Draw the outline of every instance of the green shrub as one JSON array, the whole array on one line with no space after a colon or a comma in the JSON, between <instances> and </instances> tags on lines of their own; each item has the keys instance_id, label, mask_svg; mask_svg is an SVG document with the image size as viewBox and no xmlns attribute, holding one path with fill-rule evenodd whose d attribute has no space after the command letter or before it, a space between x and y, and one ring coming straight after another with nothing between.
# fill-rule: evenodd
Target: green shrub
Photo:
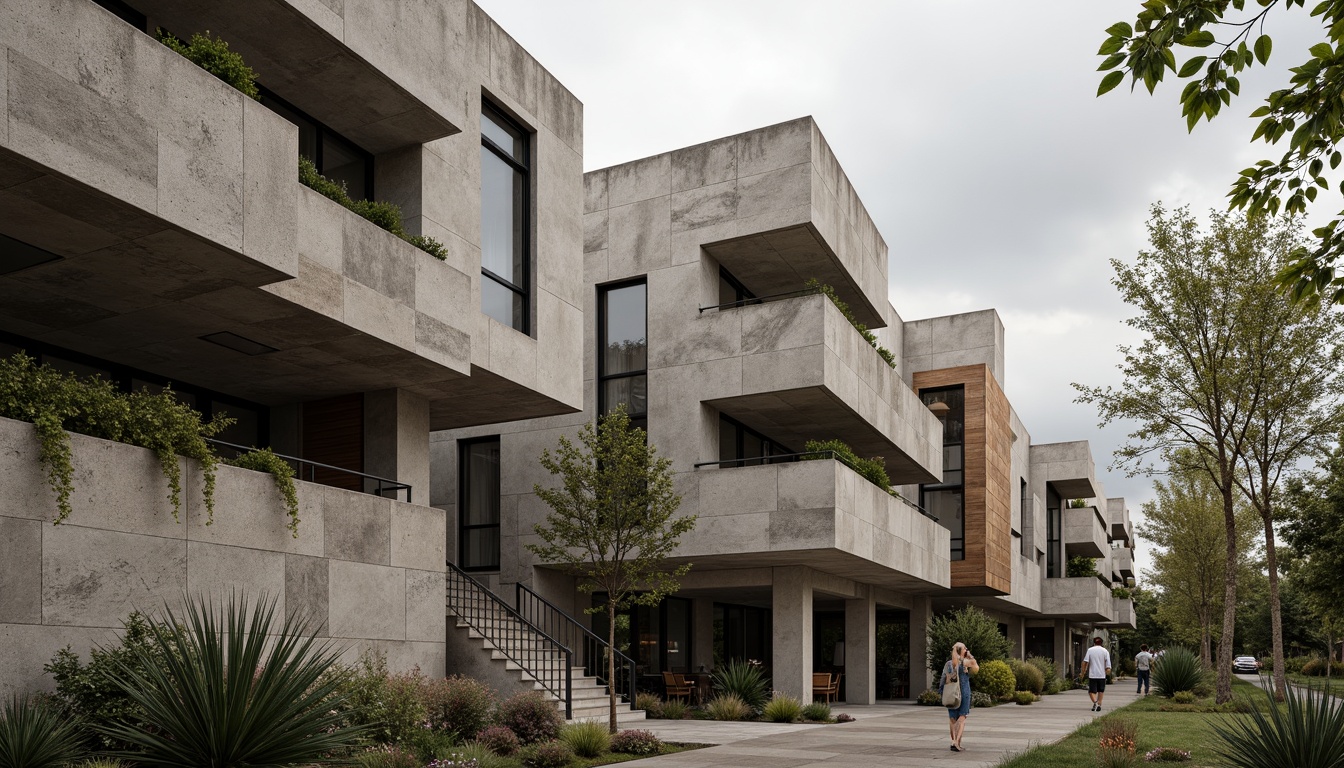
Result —
<instances>
[{"instance_id":1,"label":"green shrub","mask_svg":"<svg viewBox=\"0 0 1344 768\"><path fill-rule=\"evenodd\" d=\"M313 163L305 157L299 157L299 182L339 204L401 239L440 260L446 260L448 254L445 246L434 238L421 235L411 235L405 232L400 208L394 204L382 201L352 200L344 183L331 180L320 174Z\"/></svg>"},{"instance_id":2,"label":"green shrub","mask_svg":"<svg viewBox=\"0 0 1344 768\"><path fill-rule=\"evenodd\" d=\"M800 460L834 459L848 466L861 476L891 495L897 495L891 487L891 482L885 467L885 459L880 456L868 459L860 458L846 442L836 439L822 441L810 440L805 443L805 453Z\"/></svg>"},{"instance_id":3,"label":"green shrub","mask_svg":"<svg viewBox=\"0 0 1344 768\"><path fill-rule=\"evenodd\" d=\"M554 702L539 691L531 691L515 695L501 704L496 722L512 729L524 746L553 740L558 737L564 721Z\"/></svg>"},{"instance_id":4,"label":"green shrub","mask_svg":"<svg viewBox=\"0 0 1344 768\"><path fill-rule=\"evenodd\" d=\"M1130 589L1122 587L1114 587L1111 591L1113 598L1122 599L1132 599L1133 595Z\"/></svg>"},{"instance_id":5,"label":"green shrub","mask_svg":"<svg viewBox=\"0 0 1344 768\"><path fill-rule=\"evenodd\" d=\"M1069 558L1066 564L1066 576L1071 578L1084 577L1093 577L1099 575L1096 569L1096 559L1085 556L1075 556Z\"/></svg>"},{"instance_id":6,"label":"green shrub","mask_svg":"<svg viewBox=\"0 0 1344 768\"><path fill-rule=\"evenodd\" d=\"M1153 666L1151 680L1153 689L1161 696L1171 698L1179 691L1192 691L1203 682L1204 671L1197 656L1185 647L1173 647L1166 651L1160 663Z\"/></svg>"},{"instance_id":7,"label":"green shrub","mask_svg":"<svg viewBox=\"0 0 1344 768\"><path fill-rule=\"evenodd\" d=\"M69 501L74 482L68 431L154 450L169 484L174 520L180 519L181 499L181 468L178 455L199 460L204 478L202 491L207 511L207 525L213 518L217 457L206 441L235 422L219 414L204 424L199 413L177 399L169 388L158 394L142 391L124 395L109 381L101 377L82 377L38 364L22 352L0 359L0 416L32 423L39 441L39 460L57 497L57 523L64 521L73 511Z\"/></svg>"},{"instance_id":8,"label":"green shrub","mask_svg":"<svg viewBox=\"0 0 1344 768\"><path fill-rule=\"evenodd\" d=\"M685 719L689 711L687 704L683 700L677 699L669 699L661 704L660 715L663 719L676 720L680 720Z\"/></svg>"},{"instance_id":9,"label":"green shrub","mask_svg":"<svg viewBox=\"0 0 1344 768\"><path fill-rule=\"evenodd\" d=\"M1213 727L1216 738L1213 750L1230 768L1338 768L1344 764L1344 700L1322 693L1299 690L1289 686L1283 706L1276 706L1271 694L1266 690L1267 707L1253 708L1246 716L1213 720Z\"/></svg>"},{"instance_id":10,"label":"green shrub","mask_svg":"<svg viewBox=\"0 0 1344 768\"><path fill-rule=\"evenodd\" d=\"M151 657L154 649L149 642L150 632L148 619L142 614L133 611L122 623L123 630L118 644L92 649L88 664L82 664L79 655L72 652L69 646L59 651L43 669L56 681L55 697L64 711L88 723L103 722L114 720L138 724L143 727L143 712L126 691L116 684L113 675L127 667L142 673L139 659ZM131 748L129 744L98 735L86 730L89 747L98 750L125 750Z\"/></svg>"},{"instance_id":11,"label":"green shrub","mask_svg":"<svg viewBox=\"0 0 1344 768\"><path fill-rule=\"evenodd\" d=\"M746 661L733 661L716 669L712 677L714 690L721 695L730 695L745 703L753 712L758 712L768 699L770 688L769 681L760 666Z\"/></svg>"},{"instance_id":12,"label":"green shrub","mask_svg":"<svg viewBox=\"0 0 1344 768\"><path fill-rule=\"evenodd\" d=\"M424 763L410 750L398 745L381 745L380 747L357 754L354 759L355 764L361 768L423 768Z\"/></svg>"},{"instance_id":13,"label":"green shrub","mask_svg":"<svg viewBox=\"0 0 1344 768\"><path fill-rule=\"evenodd\" d=\"M244 61L241 55L229 49L228 43L220 38L210 36L209 32L195 34L185 43L159 28L156 32L157 39L167 47L191 61L201 68L253 99L260 100L260 94L256 83L257 75Z\"/></svg>"},{"instance_id":14,"label":"green shrub","mask_svg":"<svg viewBox=\"0 0 1344 768\"><path fill-rule=\"evenodd\" d=\"M56 703L44 697L25 697L13 696L0 707L0 768L60 768L79 759L84 751L84 739L81 721L64 715Z\"/></svg>"},{"instance_id":15,"label":"green shrub","mask_svg":"<svg viewBox=\"0 0 1344 768\"><path fill-rule=\"evenodd\" d=\"M998 631L998 622L976 606L970 605L958 611L953 611L933 618L928 625L927 662L931 671L936 675L941 673L945 664L951 657L951 651L956 642L963 642L980 663L1009 658L1012 643Z\"/></svg>"},{"instance_id":16,"label":"green shrub","mask_svg":"<svg viewBox=\"0 0 1344 768\"><path fill-rule=\"evenodd\" d=\"M1013 699L1017 705L1030 705L1036 701L1036 696L1028 690L1019 690L1014 693Z\"/></svg>"},{"instance_id":17,"label":"green shrub","mask_svg":"<svg viewBox=\"0 0 1344 768\"><path fill-rule=\"evenodd\" d=\"M343 726L339 706L346 695L326 672L333 667L340 650L316 638L312 626L292 613L275 624L276 600L260 599L249 610L246 598L235 596L219 607L205 598L189 599L181 619L165 606L161 620L150 622L149 648L135 648L137 665L120 670L116 681L143 711L143 726L138 722L94 723L93 728L110 737L131 744L135 751L124 756L138 763L166 765L282 765L314 762L351 747L360 735L359 730Z\"/></svg>"},{"instance_id":18,"label":"green shrub","mask_svg":"<svg viewBox=\"0 0 1344 768\"><path fill-rule=\"evenodd\" d=\"M473 760L478 768L517 768L518 764L514 759L496 754L480 743L472 742L457 747L454 751L457 764L465 766L470 765Z\"/></svg>"},{"instance_id":19,"label":"green shrub","mask_svg":"<svg viewBox=\"0 0 1344 768\"><path fill-rule=\"evenodd\" d=\"M1331 677L1344 675L1344 663L1338 662L1328 662L1325 659L1317 657L1311 659L1303 664L1300 673L1307 676L1320 677L1326 676L1328 670Z\"/></svg>"},{"instance_id":20,"label":"green shrub","mask_svg":"<svg viewBox=\"0 0 1344 768\"><path fill-rule=\"evenodd\" d=\"M972 691L971 703L973 708L993 707L996 703L996 699L992 697L988 694L982 691Z\"/></svg>"},{"instance_id":21,"label":"green shrub","mask_svg":"<svg viewBox=\"0 0 1344 768\"><path fill-rule=\"evenodd\" d=\"M456 750L459 741L452 733L427 727L415 729L401 746L411 751L419 760L421 765L437 760L447 760Z\"/></svg>"},{"instance_id":22,"label":"green shrub","mask_svg":"<svg viewBox=\"0 0 1344 768\"><path fill-rule=\"evenodd\" d=\"M420 679L418 675L389 675L384 654L365 649L354 667L345 671L342 687L348 698L342 711L346 722L362 729L366 737L382 744L399 743L407 739L427 718L427 712L420 696Z\"/></svg>"},{"instance_id":23,"label":"green shrub","mask_svg":"<svg viewBox=\"0 0 1344 768\"><path fill-rule=\"evenodd\" d=\"M461 742L474 736L490 725L496 706L496 700L493 691L485 684L469 677L453 676L442 679L422 681L420 699L425 709L427 721L431 728L451 733Z\"/></svg>"},{"instance_id":24,"label":"green shrub","mask_svg":"<svg viewBox=\"0 0 1344 768\"><path fill-rule=\"evenodd\" d=\"M489 749L492 753L502 756L510 756L516 753L521 747L521 743L516 734L506 726L488 726L476 734L475 742Z\"/></svg>"},{"instance_id":25,"label":"green shrub","mask_svg":"<svg viewBox=\"0 0 1344 768\"><path fill-rule=\"evenodd\" d=\"M933 689L929 689L920 693L916 700L919 705L932 706L938 706L942 704L942 698L938 691Z\"/></svg>"},{"instance_id":26,"label":"green shrub","mask_svg":"<svg viewBox=\"0 0 1344 768\"><path fill-rule=\"evenodd\" d=\"M595 758L609 751L611 747L611 737L608 724L604 722L589 721L572 723L564 726L560 733L560 740L566 744L572 751L576 755L583 758Z\"/></svg>"},{"instance_id":27,"label":"green shrub","mask_svg":"<svg viewBox=\"0 0 1344 768\"><path fill-rule=\"evenodd\" d=\"M621 731L612 737L612 752L635 755L655 755L661 753L663 745L656 735L649 731L632 729Z\"/></svg>"},{"instance_id":28,"label":"green shrub","mask_svg":"<svg viewBox=\"0 0 1344 768\"><path fill-rule=\"evenodd\" d=\"M1004 661L994 660L980 663L978 672L971 676L972 689L983 692L995 699L1001 699L1011 696L1015 690L1015 678L1011 668Z\"/></svg>"},{"instance_id":29,"label":"green shrub","mask_svg":"<svg viewBox=\"0 0 1344 768\"><path fill-rule=\"evenodd\" d=\"M1045 688L1045 678L1041 670L1037 667L1024 661L1010 658L1009 664L1015 679L1015 691L1028 691L1037 695L1041 694Z\"/></svg>"},{"instance_id":30,"label":"green shrub","mask_svg":"<svg viewBox=\"0 0 1344 768\"><path fill-rule=\"evenodd\" d=\"M1145 762L1184 762L1191 760L1191 755L1188 751L1170 747L1158 747L1145 754L1144 758Z\"/></svg>"},{"instance_id":31,"label":"green shrub","mask_svg":"<svg viewBox=\"0 0 1344 768\"><path fill-rule=\"evenodd\" d=\"M753 709L738 696L732 693L721 693L705 704L704 710L707 717L712 720L725 721L737 721L750 719L753 715Z\"/></svg>"},{"instance_id":32,"label":"green shrub","mask_svg":"<svg viewBox=\"0 0 1344 768\"><path fill-rule=\"evenodd\" d=\"M644 711L649 718L657 718L662 717L663 702L656 694L645 692L639 692L636 696L636 709Z\"/></svg>"},{"instance_id":33,"label":"green shrub","mask_svg":"<svg viewBox=\"0 0 1344 768\"><path fill-rule=\"evenodd\" d=\"M1065 682L1059 678L1054 678L1047 683L1043 693L1046 695L1055 695L1065 690Z\"/></svg>"},{"instance_id":34,"label":"green shrub","mask_svg":"<svg viewBox=\"0 0 1344 768\"><path fill-rule=\"evenodd\" d=\"M777 694L762 708L762 719L770 722L783 723L792 723L798 721L803 715L803 706L799 700L786 694Z\"/></svg>"},{"instance_id":35,"label":"green shrub","mask_svg":"<svg viewBox=\"0 0 1344 768\"><path fill-rule=\"evenodd\" d=\"M824 702L812 702L802 707L801 714L803 720L809 722L829 722L832 717L832 711L830 705Z\"/></svg>"},{"instance_id":36,"label":"green shrub","mask_svg":"<svg viewBox=\"0 0 1344 768\"><path fill-rule=\"evenodd\" d=\"M299 519L297 492L294 482L295 472L286 460L282 459L269 448L261 448L245 453L226 463L242 468L271 474L284 503L286 511L290 519L288 527L293 537L297 539Z\"/></svg>"},{"instance_id":37,"label":"green shrub","mask_svg":"<svg viewBox=\"0 0 1344 768\"><path fill-rule=\"evenodd\" d=\"M875 334L868 330L865 324L858 321L847 304L839 298L833 287L812 278L805 283L805 289L826 295L840 312L889 366L894 370L897 366L895 355L890 351L880 345Z\"/></svg>"},{"instance_id":38,"label":"green shrub","mask_svg":"<svg viewBox=\"0 0 1344 768\"><path fill-rule=\"evenodd\" d=\"M530 746L523 750L520 755L522 764L528 768L565 768L573 762L574 755L570 749L565 743L557 741L549 741Z\"/></svg>"},{"instance_id":39,"label":"green shrub","mask_svg":"<svg viewBox=\"0 0 1344 768\"><path fill-rule=\"evenodd\" d=\"M1049 657L1029 656L1025 659L1025 663L1039 669L1047 685L1052 681L1061 677L1053 660Z\"/></svg>"},{"instance_id":40,"label":"green shrub","mask_svg":"<svg viewBox=\"0 0 1344 768\"><path fill-rule=\"evenodd\" d=\"M1174 702L1180 704L1193 704L1197 699L1196 695L1191 690L1183 690L1173 693L1171 697Z\"/></svg>"},{"instance_id":41,"label":"green shrub","mask_svg":"<svg viewBox=\"0 0 1344 768\"><path fill-rule=\"evenodd\" d=\"M1307 656L1285 657L1285 672L1292 674L1296 674L1301 673L1306 664L1310 662L1313 657Z\"/></svg>"}]
</instances>

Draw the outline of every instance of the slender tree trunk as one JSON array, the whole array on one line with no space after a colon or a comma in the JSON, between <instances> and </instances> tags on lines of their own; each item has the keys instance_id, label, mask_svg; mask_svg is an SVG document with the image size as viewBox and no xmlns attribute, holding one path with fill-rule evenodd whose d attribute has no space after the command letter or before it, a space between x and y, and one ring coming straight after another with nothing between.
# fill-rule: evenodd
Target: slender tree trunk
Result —
<instances>
[{"instance_id":1,"label":"slender tree trunk","mask_svg":"<svg viewBox=\"0 0 1344 768\"><path fill-rule=\"evenodd\" d=\"M1264 517L1266 550L1269 581L1273 666L1272 677L1276 699L1282 700L1286 693L1286 676L1282 632L1282 623L1279 580L1277 569L1275 533L1272 523L1272 514L1267 497Z\"/></svg>"},{"instance_id":2,"label":"slender tree trunk","mask_svg":"<svg viewBox=\"0 0 1344 768\"><path fill-rule=\"evenodd\" d=\"M1236 600L1238 557L1232 480L1230 468L1223 466L1222 491L1226 534L1226 555L1222 635L1218 647L1216 670L1216 703L1224 703L1232 700L1231 683L1231 669L1235 629Z\"/></svg>"},{"instance_id":3,"label":"slender tree trunk","mask_svg":"<svg viewBox=\"0 0 1344 768\"><path fill-rule=\"evenodd\" d=\"M609 691L609 733L616 734L618 730L617 701L618 689L615 671L615 651L616 611L615 604L609 597L607 608L609 628L609 645L607 655L607 665L608 669L607 680Z\"/></svg>"},{"instance_id":4,"label":"slender tree trunk","mask_svg":"<svg viewBox=\"0 0 1344 768\"><path fill-rule=\"evenodd\" d=\"M1201 664L1207 667L1211 665L1211 638L1210 619L1206 616L1201 621L1200 656Z\"/></svg>"}]
</instances>

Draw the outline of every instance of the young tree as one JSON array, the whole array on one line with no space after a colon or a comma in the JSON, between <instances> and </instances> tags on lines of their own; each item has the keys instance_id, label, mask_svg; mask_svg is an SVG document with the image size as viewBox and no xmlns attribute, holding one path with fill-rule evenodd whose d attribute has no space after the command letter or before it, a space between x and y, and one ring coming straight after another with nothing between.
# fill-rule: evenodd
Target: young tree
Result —
<instances>
[{"instance_id":1,"label":"young tree","mask_svg":"<svg viewBox=\"0 0 1344 768\"><path fill-rule=\"evenodd\" d=\"M1290 482L1288 498L1293 511L1284 528L1285 539L1297 555L1291 567L1291 577L1301 588L1314 620L1330 637L1333 653L1333 642L1344 635L1344 603L1339 599L1344 593L1344 441L1324 458L1319 468L1324 471Z\"/></svg>"},{"instance_id":2,"label":"young tree","mask_svg":"<svg viewBox=\"0 0 1344 768\"><path fill-rule=\"evenodd\" d=\"M1123 20L1109 27L1097 55L1105 57L1098 69L1105 72L1098 90L1098 97L1117 87L1129 74L1132 88L1141 81L1151 94L1169 70L1181 79L1192 78L1179 96L1183 115L1191 131L1202 117L1211 120L1241 91L1237 74L1250 66L1267 64L1273 44L1265 29L1271 14L1298 8L1316 18L1325 39L1310 48L1308 60L1294 69L1287 87L1271 92L1251 116L1262 118L1250 139L1273 145L1288 137L1288 149L1278 161L1262 160L1238 174L1229 193L1232 206L1252 214L1303 213L1321 189L1329 190L1328 175L1340 166L1344 124L1340 117L1338 95L1344 87L1344 0L1307 3L1301 0L1189 0L1143 0L1133 25ZM1325 296L1332 303L1344 303L1344 276L1337 276L1333 265L1344 252L1344 233L1339 218L1313 231L1316 241L1295 250L1291 264L1279 276L1295 297ZM1196 49L1178 68L1177 47Z\"/></svg>"},{"instance_id":3,"label":"young tree","mask_svg":"<svg viewBox=\"0 0 1344 768\"><path fill-rule=\"evenodd\" d=\"M564 565L575 577L581 593L606 592L606 604L594 610L605 610L608 620L608 643L614 649L617 612L635 604L654 605L680 588L677 579L689 571L690 563L668 570L665 562L678 545L679 537L694 528L695 516L673 517L682 499L674 493L670 461L657 455L642 429L633 427L623 407L581 428L577 445L562 435L554 453L545 449L540 460L543 467L561 480L558 488L533 487L535 492L551 509L544 523L533 527L543 543L526 545L542 562ZM609 729L616 733L618 692L614 655L608 654Z\"/></svg>"},{"instance_id":4,"label":"young tree","mask_svg":"<svg viewBox=\"0 0 1344 768\"><path fill-rule=\"evenodd\" d=\"M1210 233L1204 234L1186 208L1169 213L1155 204L1148 225L1151 250L1141 251L1135 264L1111 260L1117 274L1113 281L1125 301L1139 311L1125 323L1145 335L1138 347L1122 346L1124 380L1119 388L1075 386L1080 392L1079 401L1096 405L1104 425L1120 419L1138 422L1127 444L1116 451L1116 464L1131 474L1153 474L1150 458L1154 455L1184 463L1182 468L1206 472L1221 496L1226 549L1222 637L1218 647L1217 701L1231 700L1231 666L1235 624L1236 582L1236 462L1244 450L1255 405L1253 379L1241 355L1240 327L1260 322L1245 292L1247 282L1262 279L1257 270L1266 242L1264 221L1214 213Z\"/></svg>"}]
</instances>

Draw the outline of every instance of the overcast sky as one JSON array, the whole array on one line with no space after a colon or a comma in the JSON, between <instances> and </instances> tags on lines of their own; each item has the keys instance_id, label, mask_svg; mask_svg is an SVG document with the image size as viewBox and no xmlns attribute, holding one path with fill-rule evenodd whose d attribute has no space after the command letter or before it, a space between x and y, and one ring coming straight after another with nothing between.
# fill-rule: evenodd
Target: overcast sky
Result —
<instances>
[{"instance_id":1,"label":"overcast sky","mask_svg":"<svg viewBox=\"0 0 1344 768\"><path fill-rule=\"evenodd\" d=\"M1097 100L1097 50L1110 23L1134 20L1138 0L942 0L926 2L683 0L656 3L622 0L476 0L585 104L585 168L601 168L809 114L816 120L890 248L890 299L905 320L994 307L1006 324L1006 392L1036 443L1089 439L1108 496L1124 495L1137 519L1142 502L1152 497L1151 480L1109 471L1112 451L1125 440L1127 424L1099 430L1094 409L1075 403L1071 383L1117 384L1118 345L1134 338L1121 322L1129 313L1111 285L1110 259L1132 260L1144 243L1149 204L1190 205L1198 213L1224 206L1223 197L1237 171L1274 152L1248 142L1255 122L1245 118L1267 91L1286 82L1286 68L1306 58L1305 49L1321 39L1304 12L1277 13L1272 67L1242 75L1242 96L1218 119L1187 134L1176 99L1183 84L1165 83L1153 97L1125 86Z\"/></svg>"}]
</instances>

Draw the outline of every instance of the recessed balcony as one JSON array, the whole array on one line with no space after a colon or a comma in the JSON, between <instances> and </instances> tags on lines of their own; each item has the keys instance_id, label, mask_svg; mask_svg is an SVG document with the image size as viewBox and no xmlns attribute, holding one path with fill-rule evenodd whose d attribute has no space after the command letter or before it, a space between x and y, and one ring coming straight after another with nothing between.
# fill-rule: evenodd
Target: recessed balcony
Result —
<instances>
[{"instance_id":1,"label":"recessed balcony","mask_svg":"<svg viewBox=\"0 0 1344 768\"><path fill-rule=\"evenodd\" d=\"M1070 508L1063 510L1063 538L1066 555L1070 557L1079 556L1098 558L1105 557L1110 550L1105 522L1099 510L1093 506Z\"/></svg>"},{"instance_id":2,"label":"recessed balcony","mask_svg":"<svg viewBox=\"0 0 1344 768\"><path fill-rule=\"evenodd\" d=\"M1100 486L1096 479L1095 467L1087 440L1060 443L1032 445L1030 449L1030 459L1032 475L1054 486L1056 492L1065 498L1093 498L1098 495Z\"/></svg>"},{"instance_id":3,"label":"recessed balcony","mask_svg":"<svg viewBox=\"0 0 1344 768\"><path fill-rule=\"evenodd\" d=\"M1132 579L1135 575L1133 561L1133 550L1123 546L1112 550L1113 565L1123 579Z\"/></svg>"},{"instance_id":4,"label":"recessed balcony","mask_svg":"<svg viewBox=\"0 0 1344 768\"><path fill-rule=\"evenodd\" d=\"M1112 628L1123 629L1136 629L1136 620L1133 599L1112 597L1111 618L1104 625Z\"/></svg>"}]
</instances>

